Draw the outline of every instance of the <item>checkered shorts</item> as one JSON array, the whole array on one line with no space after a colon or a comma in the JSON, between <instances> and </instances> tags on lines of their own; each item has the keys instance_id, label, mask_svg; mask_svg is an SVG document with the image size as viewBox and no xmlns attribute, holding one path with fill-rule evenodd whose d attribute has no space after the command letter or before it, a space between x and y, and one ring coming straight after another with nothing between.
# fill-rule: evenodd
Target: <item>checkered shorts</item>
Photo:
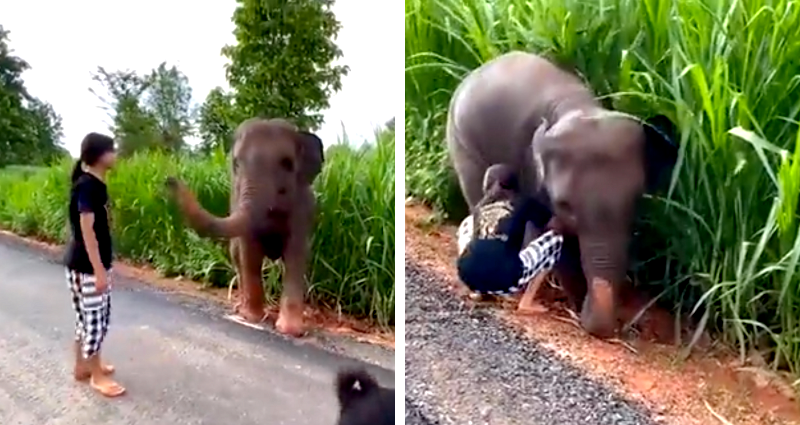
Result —
<instances>
[{"instance_id":1,"label":"checkered shorts","mask_svg":"<svg viewBox=\"0 0 800 425\"><path fill-rule=\"evenodd\" d=\"M72 296L72 302L76 317L75 340L80 343L83 357L88 359L100 350L108 329L111 310L111 299L110 282L105 293L98 293L95 284L95 276L81 273L67 269L66 274L67 280Z\"/></svg>"},{"instance_id":2,"label":"checkered shorts","mask_svg":"<svg viewBox=\"0 0 800 425\"><path fill-rule=\"evenodd\" d=\"M523 264L523 273L518 282L518 290L525 286L535 275L542 271L552 269L560 257L563 238L561 235L555 234L552 230L546 232L523 248L519 254Z\"/></svg>"}]
</instances>

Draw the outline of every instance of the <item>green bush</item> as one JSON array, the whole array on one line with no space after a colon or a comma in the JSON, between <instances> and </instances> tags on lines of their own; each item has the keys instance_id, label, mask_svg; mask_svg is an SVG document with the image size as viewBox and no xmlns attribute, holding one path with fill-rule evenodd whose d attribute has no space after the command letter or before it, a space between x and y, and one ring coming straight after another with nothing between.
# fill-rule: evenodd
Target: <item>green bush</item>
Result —
<instances>
[{"instance_id":1,"label":"green bush","mask_svg":"<svg viewBox=\"0 0 800 425\"><path fill-rule=\"evenodd\" d=\"M313 239L313 256L309 268L310 293L314 301L355 316L369 318L382 325L394 325L394 249L395 245L394 176L394 132L378 133L377 142L357 149L342 143L327 149L324 169L315 182L318 204L317 224ZM229 203L229 177L225 154L219 153L206 157L188 155L180 157L157 153L149 153L121 160L109 178L115 248L120 256L136 261L149 263L167 275L182 275L214 285L227 286L233 277L227 245L200 238L185 226L174 204L170 202L163 185L167 175L178 175L194 190L203 206L217 215L227 214ZM31 172L0 171L0 225L20 234L36 236L63 243L68 235L66 221L71 163L65 162L60 165ZM279 295L278 266L265 266L267 296L274 301Z\"/></svg>"},{"instance_id":2,"label":"green bush","mask_svg":"<svg viewBox=\"0 0 800 425\"><path fill-rule=\"evenodd\" d=\"M800 277L797 273L800 242L798 231L798 192L800 185L800 134L797 120L800 113L800 77L797 59L800 52L800 8L796 2L785 0L689 0L683 1L627 0L588 1L578 0L438 0L433 2L410 0L406 1L406 149L408 158L407 191L449 211L452 188L439 182L453 180L443 169L443 122L450 94L466 72L508 50L536 51L579 73L609 107L645 117L664 113L679 129L681 150L670 187L662 195L646 197L635 239L634 270L641 283L657 290L673 306L692 309L702 325L713 325L725 340L737 344L743 357L750 347L771 349L773 366L787 366L795 373L800 367Z\"/></svg>"}]
</instances>

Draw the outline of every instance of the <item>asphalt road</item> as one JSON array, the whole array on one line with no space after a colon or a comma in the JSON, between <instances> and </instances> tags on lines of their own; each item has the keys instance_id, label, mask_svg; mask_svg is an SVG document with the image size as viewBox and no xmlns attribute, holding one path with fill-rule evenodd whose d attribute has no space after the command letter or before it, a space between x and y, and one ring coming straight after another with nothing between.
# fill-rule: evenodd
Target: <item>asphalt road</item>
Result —
<instances>
[{"instance_id":1,"label":"asphalt road","mask_svg":"<svg viewBox=\"0 0 800 425\"><path fill-rule=\"evenodd\" d=\"M342 351L355 353L372 362L368 364L321 348L316 344L291 341L272 333L253 329L223 319L224 310L217 306L154 290L141 283L120 278L114 282L112 324L104 351L105 357L117 366L116 378L129 390L123 398L107 400L71 378L71 345L74 329L74 317L62 266L37 251L0 240L0 415L1 425L36 425L135 424L139 425L204 424L277 424L317 425L335 423L338 408L332 384L335 373L342 365L363 364L384 384L394 388L393 355L375 348L350 346L345 342L331 342Z\"/></svg>"},{"instance_id":2,"label":"asphalt road","mask_svg":"<svg viewBox=\"0 0 800 425\"><path fill-rule=\"evenodd\" d=\"M514 425L649 425L657 423L643 407L626 400L607 387L586 377L580 370L557 359L555 355L526 338L485 310L469 308L450 293L438 277L406 260L406 320L405 324L406 410L406 424L421 425L469 424Z\"/></svg>"}]
</instances>

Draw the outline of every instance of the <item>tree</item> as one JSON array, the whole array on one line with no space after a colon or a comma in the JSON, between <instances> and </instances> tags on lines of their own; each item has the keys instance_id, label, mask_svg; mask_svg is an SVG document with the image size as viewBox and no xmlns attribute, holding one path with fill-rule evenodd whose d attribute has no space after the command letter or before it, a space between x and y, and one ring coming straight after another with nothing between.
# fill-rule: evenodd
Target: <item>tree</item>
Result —
<instances>
[{"instance_id":1,"label":"tree","mask_svg":"<svg viewBox=\"0 0 800 425\"><path fill-rule=\"evenodd\" d=\"M199 109L197 120L198 133L202 141L199 148L202 152L207 153L218 147L222 148L226 151L230 150L232 143L232 139L233 133L237 124L241 120L236 111L233 104L233 95L224 91L221 87L215 87L207 96L205 101Z\"/></svg>"},{"instance_id":2,"label":"tree","mask_svg":"<svg viewBox=\"0 0 800 425\"><path fill-rule=\"evenodd\" d=\"M61 146L62 130L61 119L49 104L30 95L24 85L21 74L29 68L27 62L14 55L8 44L9 33L0 25L0 167L10 164L29 165L43 165L66 154L66 150Z\"/></svg>"},{"instance_id":3,"label":"tree","mask_svg":"<svg viewBox=\"0 0 800 425\"><path fill-rule=\"evenodd\" d=\"M341 88L341 78L348 73L348 67L334 64L335 60L342 56L342 52L333 41L341 26L330 9L335 0L237 0L238 6L233 15L237 44L223 47L222 52L231 62L226 68L226 76L232 89L237 113L243 116L277 117L291 119L301 128L315 130L323 123L321 111L329 107L329 97Z\"/></svg>"},{"instance_id":4,"label":"tree","mask_svg":"<svg viewBox=\"0 0 800 425\"><path fill-rule=\"evenodd\" d=\"M167 68L165 61L150 73L149 82L145 94L145 105L157 122L158 129L160 133L160 146L170 151L180 151L186 147L185 138L193 133L193 120L191 107L192 91L187 77L174 66Z\"/></svg>"},{"instance_id":5,"label":"tree","mask_svg":"<svg viewBox=\"0 0 800 425\"><path fill-rule=\"evenodd\" d=\"M117 142L121 157L131 155L136 151L152 149L158 146L157 119L141 105L141 98L148 89L150 84L149 79L139 76L136 72L127 70L110 72L100 66L92 76L93 80L101 85L106 91L105 96L90 88L90 91L106 104L105 108L114 123L109 127Z\"/></svg>"},{"instance_id":6,"label":"tree","mask_svg":"<svg viewBox=\"0 0 800 425\"><path fill-rule=\"evenodd\" d=\"M30 155L18 164L47 164L70 155L60 142L63 136L62 119L55 111L51 105L36 98L31 98L27 103L26 109L27 113L26 140L28 140L28 146L33 149L25 149Z\"/></svg>"},{"instance_id":7,"label":"tree","mask_svg":"<svg viewBox=\"0 0 800 425\"><path fill-rule=\"evenodd\" d=\"M99 66L92 79L100 84L107 93L103 94L90 90L104 102L113 123L110 128L118 142L121 156L127 156L141 150L161 149L173 152L180 151L186 147L185 139L193 132L193 118L191 100L192 91L187 77L175 67L168 67L165 62L143 77L131 70L110 72Z\"/></svg>"}]
</instances>

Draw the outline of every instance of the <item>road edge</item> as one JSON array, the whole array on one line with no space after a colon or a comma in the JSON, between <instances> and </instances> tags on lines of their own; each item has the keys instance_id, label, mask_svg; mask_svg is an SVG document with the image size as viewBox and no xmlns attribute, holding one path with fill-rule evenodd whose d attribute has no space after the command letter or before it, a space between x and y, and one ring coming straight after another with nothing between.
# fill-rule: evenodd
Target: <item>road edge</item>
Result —
<instances>
[{"instance_id":1,"label":"road edge","mask_svg":"<svg viewBox=\"0 0 800 425\"><path fill-rule=\"evenodd\" d=\"M340 326L332 329L329 327L315 328L309 335L297 341L301 344L310 344L320 349L336 355L363 362L396 373L394 341L394 332L381 334L360 332L354 329ZM119 266L115 266L114 273L146 289L190 300L189 304L198 303L213 305L220 319L234 323L224 317L230 312L230 304L211 291L205 290L202 283L184 279L177 279L165 277L152 270L133 265L125 259L118 259ZM59 244L44 241L38 238L23 236L0 227L0 243L16 249L27 250L42 257L47 261L60 264L64 246ZM267 325L260 329L238 325L256 332L264 332L279 336L271 326ZM309 307L309 311L320 312L317 307ZM347 321L356 321L347 317Z\"/></svg>"}]
</instances>

